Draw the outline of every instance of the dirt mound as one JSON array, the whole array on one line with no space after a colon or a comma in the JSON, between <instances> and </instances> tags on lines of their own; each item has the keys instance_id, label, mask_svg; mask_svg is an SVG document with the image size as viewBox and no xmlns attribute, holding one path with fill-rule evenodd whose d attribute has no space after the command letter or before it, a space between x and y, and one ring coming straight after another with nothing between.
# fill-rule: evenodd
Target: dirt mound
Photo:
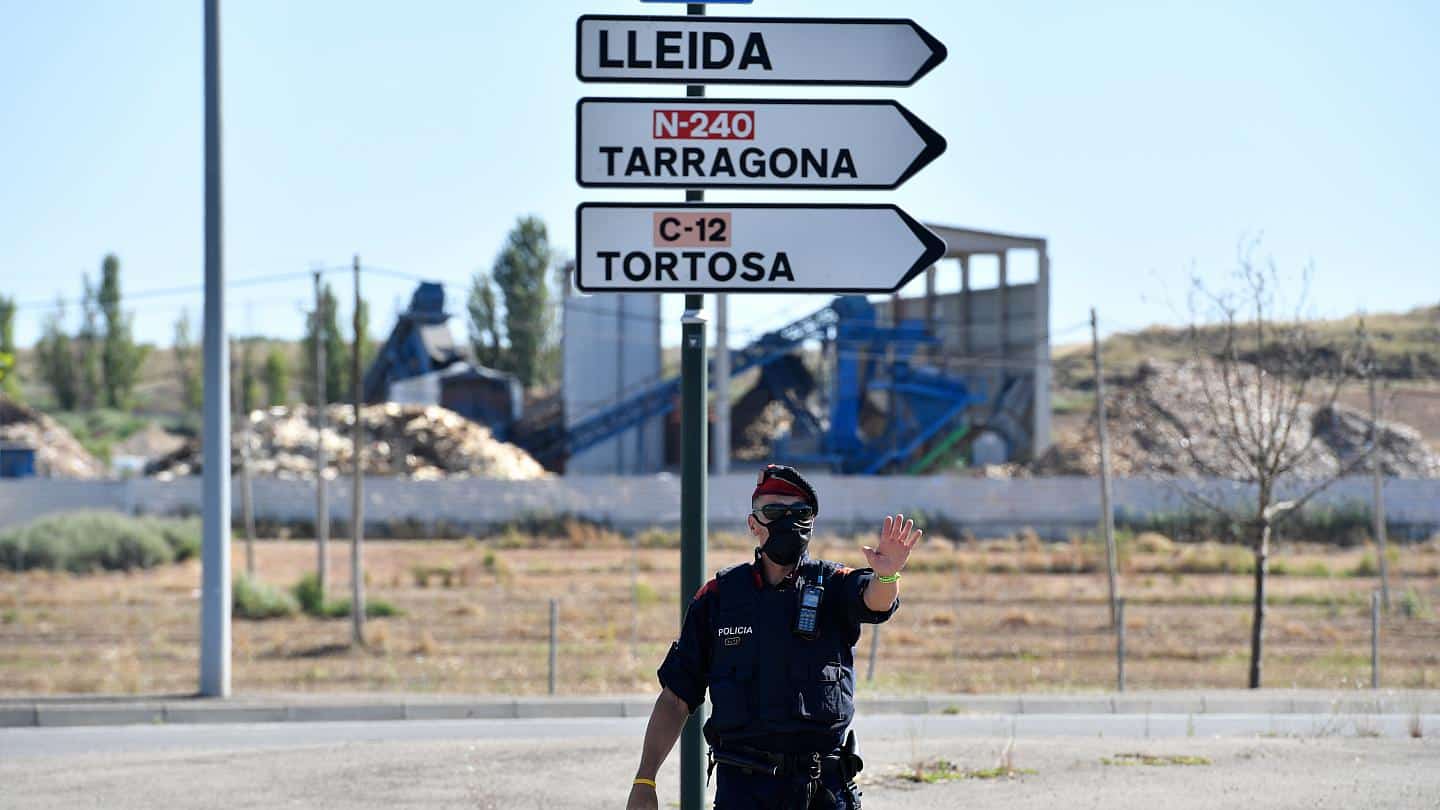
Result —
<instances>
[{"instance_id":1,"label":"dirt mound","mask_svg":"<svg viewBox=\"0 0 1440 810\"><path fill-rule=\"evenodd\" d=\"M472 477L524 480L548 476L544 468L522 449L494 438L489 429L442 407L389 404L365 406L360 413L365 448L364 467L366 475L406 477L419 480ZM233 466L238 469L242 444L248 443L251 471L253 475L295 479L315 476L316 425L313 408L299 406L252 412L248 419L248 431L240 424L234 434ZM353 463L353 412L349 405L330 405L326 411L327 426L321 438L325 449L327 476L349 471ZM200 473L202 461L199 442L191 442L183 448L147 466L146 474L169 478Z\"/></svg>"},{"instance_id":2,"label":"dirt mound","mask_svg":"<svg viewBox=\"0 0 1440 810\"><path fill-rule=\"evenodd\" d=\"M1134 382L1107 397L1108 426L1111 439L1113 473L1118 476L1209 476L1244 479L1245 462L1232 453L1225 440L1228 429L1216 424L1207 416L1214 411L1230 416L1225 408L1210 408L1207 392L1220 393L1217 367L1212 364L1149 362L1142 366ZM1294 430L1286 439L1289 449L1302 457L1294 472L1301 478L1323 478L1346 468L1368 445L1369 418L1366 414L1341 405L1320 408L1301 403ZM1440 458L1426 446L1418 432L1404 424L1380 421L1380 463L1385 475L1421 478L1440 477ZM1099 474L1098 443L1093 416L1077 434L1062 437L1030 467L1036 475L1095 475ZM1256 429L1256 417L1241 410L1235 416L1242 430Z\"/></svg>"},{"instance_id":3,"label":"dirt mound","mask_svg":"<svg viewBox=\"0 0 1440 810\"><path fill-rule=\"evenodd\" d=\"M147 459L154 459L173 453L186 445L187 440L185 436L170 432L152 421L144 428L112 447L112 457L131 456Z\"/></svg>"},{"instance_id":4,"label":"dirt mound","mask_svg":"<svg viewBox=\"0 0 1440 810\"><path fill-rule=\"evenodd\" d=\"M105 465L88 452L70 432L49 416L0 396L0 443L11 444L36 449L36 474L47 477L91 479L103 477L106 472Z\"/></svg>"}]
</instances>

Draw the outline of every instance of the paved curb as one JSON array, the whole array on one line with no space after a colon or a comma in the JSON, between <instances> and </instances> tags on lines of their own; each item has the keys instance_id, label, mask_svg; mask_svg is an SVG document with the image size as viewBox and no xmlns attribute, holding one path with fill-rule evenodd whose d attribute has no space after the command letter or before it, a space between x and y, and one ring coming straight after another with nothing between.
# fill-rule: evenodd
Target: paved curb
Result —
<instances>
[{"instance_id":1,"label":"paved curb","mask_svg":"<svg viewBox=\"0 0 1440 810\"><path fill-rule=\"evenodd\" d=\"M116 701L112 699L38 700L33 703L12 699L0 703L0 727L39 727L286 722L367 722L417 720L607 718L648 717L654 698L642 697L471 699L410 701L379 698L331 701L323 697L310 701L267 701L262 698ZM1242 693L1191 694L1187 693L1091 695L939 695L858 699L858 714L948 715L1123 715L1141 717L1152 715L1292 714L1381 715L1440 714L1440 691L1423 692L1246 694Z\"/></svg>"}]
</instances>

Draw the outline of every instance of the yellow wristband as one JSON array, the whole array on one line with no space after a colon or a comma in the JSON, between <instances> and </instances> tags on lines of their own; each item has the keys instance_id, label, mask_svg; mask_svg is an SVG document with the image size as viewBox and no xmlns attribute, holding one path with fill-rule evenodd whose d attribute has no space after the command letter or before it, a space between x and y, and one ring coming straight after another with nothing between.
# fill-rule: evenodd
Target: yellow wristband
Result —
<instances>
[{"instance_id":1,"label":"yellow wristband","mask_svg":"<svg viewBox=\"0 0 1440 810\"><path fill-rule=\"evenodd\" d=\"M876 580L883 583L892 583L897 582L900 578L900 573L896 572L895 574L888 576L884 576L876 575Z\"/></svg>"},{"instance_id":2,"label":"yellow wristband","mask_svg":"<svg viewBox=\"0 0 1440 810\"><path fill-rule=\"evenodd\" d=\"M656 782L654 780L645 778L638 777L633 780L633 785L647 785L653 789L657 788Z\"/></svg>"}]
</instances>

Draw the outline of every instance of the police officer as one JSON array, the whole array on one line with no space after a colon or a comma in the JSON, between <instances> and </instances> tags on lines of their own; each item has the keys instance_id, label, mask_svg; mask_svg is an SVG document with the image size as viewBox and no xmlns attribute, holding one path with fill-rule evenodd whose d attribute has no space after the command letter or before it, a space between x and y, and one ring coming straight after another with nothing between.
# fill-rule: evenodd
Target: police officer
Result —
<instances>
[{"instance_id":1,"label":"police officer","mask_svg":"<svg viewBox=\"0 0 1440 810\"><path fill-rule=\"evenodd\" d=\"M900 515L885 518L877 545L861 547L870 567L857 569L809 557L806 551L819 508L816 490L793 468L770 464L761 470L746 523L759 544L753 561L723 569L697 592L688 608L680 634L658 671L662 689L647 726L641 760L627 804L629 810L658 808L654 779L689 715L701 705L708 687L712 710L704 731L716 785L715 810L858 810L860 802L853 778L862 765L848 729L854 711L855 673L852 656L862 623L879 624L897 610L899 573L922 533Z\"/></svg>"}]
</instances>

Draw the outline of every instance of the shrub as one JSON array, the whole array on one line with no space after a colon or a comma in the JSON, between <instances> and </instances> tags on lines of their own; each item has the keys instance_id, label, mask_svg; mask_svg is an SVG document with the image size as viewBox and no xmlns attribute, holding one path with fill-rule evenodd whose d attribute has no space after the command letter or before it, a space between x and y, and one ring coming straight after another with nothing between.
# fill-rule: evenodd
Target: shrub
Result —
<instances>
[{"instance_id":1,"label":"shrub","mask_svg":"<svg viewBox=\"0 0 1440 810\"><path fill-rule=\"evenodd\" d=\"M344 618L349 616L351 611L349 598L330 601L324 600L320 590L318 579L315 574L307 574L291 589L304 614L319 618ZM400 615L400 611L392 604L383 600L370 598L365 601L366 617L388 617Z\"/></svg>"},{"instance_id":2,"label":"shrub","mask_svg":"<svg viewBox=\"0 0 1440 810\"><path fill-rule=\"evenodd\" d=\"M323 615L325 606L318 578L314 573L305 575L293 588L292 592L304 613L313 616Z\"/></svg>"},{"instance_id":3,"label":"shrub","mask_svg":"<svg viewBox=\"0 0 1440 810\"><path fill-rule=\"evenodd\" d=\"M1163 554L1171 553L1174 549L1174 542L1169 538L1157 532L1146 531L1140 533L1135 537L1133 545L1135 551L1142 553Z\"/></svg>"},{"instance_id":4,"label":"shrub","mask_svg":"<svg viewBox=\"0 0 1440 810\"><path fill-rule=\"evenodd\" d=\"M1379 568L1377 560L1374 554L1367 552L1363 556L1358 563L1346 572L1348 576L1355 577L1372 577L1377 576L1379 572Z\"/></svg>"},{"instance_id":5,"label":"shrub","mask_svg":"<svg viewBox=\"0 0 1440 810\"><path fill-rule=\"evenodd\" d=\"M202 519L195 517L185 518L144 518L164 539L174 552L174 562L180 562L199 557L202 543Z\"/></svg>"},{"instance_id":6,"label":"shrub","mask_svg":"<svg viewBox=\"0 0 1440 810\"><path fill-rule=\"evenodd\" d=\"M1433 609L1426 596L1411 586L1400 595L1400 611L1406 618L1427 619L1434 619Z\"/></svg>"},{"instance_id":7,"label":"shrub","mask_svg":"<svg viewBox=\"0 0 1440 810\"><path fill-rule=\"evenodd\" d=\"M637 533L636 542L639 547L649 549L678 548L680 543L679 530L667 530L656 527L652 527Z\"/></svg>"},{"instance_id":8,"label":"shrub","mask_svg":"<svg viewBox=\"0 0 1440 810\"><path fill-rule=\"evenodd\" d=\"M643 581L637 581L634 586L633 591L633 597L634 601L637 606L644 606L653 604L659 601L659 595L655 588L648 583Z\"/></svg>"},{"instance_id":9,"label":"shrub","mask_svg":"<svg viewBox=\"0 0 1440 810\"><path fill-rule=\"evenodd\" d=\"M392 617L400 615L401 611L391 603L382 599L368 598L365 601L365 615L369 618L381 618ZM349 618L351 611L351 603L348 598L330 602L325 605L324 618Z\"/></svg>"},{"instance_id":10,"label":"shrub","mask_svg":"<svg viewBox=\"0 0 1440 810\"><path fill-rule=\"evenodd\" d=\"M293 616L299 609L297 602L291 595L273 586L242 574L234 579L232 586L232 615L239 619L260 620Z\"/></svg>"},{"instance_id":11,"label":"shrub","mask_svg":"<svg viewBox=\"0 0 1440 810\"><path fill-rule=\"evenodd\" d=\"M59 570L82 574L103 570L128 570L148 568L193 556L199 546L198 525L188 521L136 518L113 512L81 511L42 517L28 524L0 533L0 567L15 571L38 569Z\"/></svg>"}]
</instances>

